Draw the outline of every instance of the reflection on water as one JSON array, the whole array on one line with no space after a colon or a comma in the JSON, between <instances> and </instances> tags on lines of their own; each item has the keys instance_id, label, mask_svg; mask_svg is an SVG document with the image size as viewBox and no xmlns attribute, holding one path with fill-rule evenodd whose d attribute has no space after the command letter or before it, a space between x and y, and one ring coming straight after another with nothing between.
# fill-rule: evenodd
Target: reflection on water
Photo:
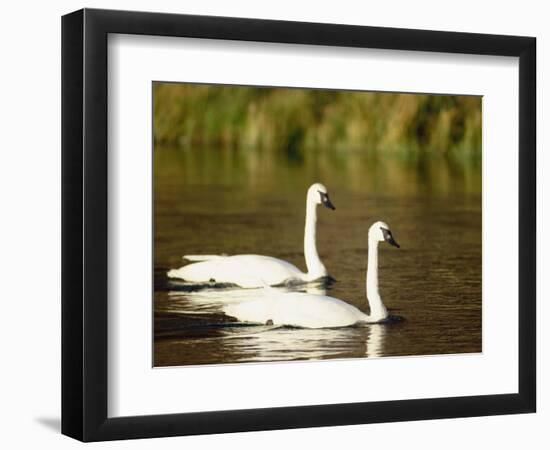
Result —
<instances>
[{"instance_id":1,"label":"reflection on water","mask_svg":"<svg viewBox=\"0 0 550 450\"><path fill-rule=\"evenodd\" d=\"M385 158L365 152L345 153L325 151L301 156L298 160L279 157L273 153L207 150L178 150L159 147L155 149L155 341L154 364L158 366L292 360L481 352L481 170L479 158L471 155L460 159L438 155L393 156ZM340 298L367 312L365 277L368 227L376 220L385 220L390 226L402 249L380 245L380 289L382 297L391 314L404 317L403 321L336 329L311 330L286 327L242 325L224 314L224 305L265 296L263 289L243 289L214 286L202 288L168 280L165 275L167 269L182 265L182 254L257 253L282 258L304 269L302 246L306 188L314 181L322 181L329 190L337 211L320 210L317 234L319 252L327 269L337 281L329 285L315 284L300 286L303 291Z\"/></svg>"},{"instance_id":2,"label":"reflection on water","mask_svg":"<svg viewBox=\"0 0 550 450\"><path fill-rule=\"evenodd\" d=\"M197 333L193 330L185 330L176 338L159 342L160 346L165 354L164 365L169 366L186 363L191 354L198 354L197 363L218 363L225 359L229 362L257 362L299 360L315 360L333 358L366 357L377 357L383 355L385 329L383 325L372 325L372 326L332 329L295 329L287 327L276 328L267 326L243 327L226 327L210 330L209 335Z\"/></svg>"}]
</instances>

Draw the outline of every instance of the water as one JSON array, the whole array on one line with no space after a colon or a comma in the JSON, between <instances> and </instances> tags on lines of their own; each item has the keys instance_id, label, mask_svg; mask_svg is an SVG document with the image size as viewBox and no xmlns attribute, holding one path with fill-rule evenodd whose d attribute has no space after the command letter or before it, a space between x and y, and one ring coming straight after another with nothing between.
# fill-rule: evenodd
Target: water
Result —
<instances>
[{"instance_id":1,"label":"water","mask_svg":"<svg viewBox=\"0 0 550 450\"><path fill-rule=\"evenodd\" d=\"M304 154L287 154L242 150L194 149L181 150L156 146L155 151L155 219L154 365L159 366L340 358L471 353L481 352L481 165L479 156L467 154L461 158L436 154L390 155L360 151L339 152L326 150ZM306 189L317 180L326 185L337 211L318 208L317 243L322 260L336 282L326 287L327 294L344 300L366 311L365 284L368 227L380 219L389 224L400 249L381 243L379 261L380 293L391 314L403 319L384 324L334 329L313 330L270 326L244 326L224 314L220 304L258 294L258 290L226 289L196 289L170 282L165 275L167 269L181 266L183 254L264 254L288 260L304 271L303 238ZM308 289L324 288L315 284Z\"/></svg>"}]
</instances>

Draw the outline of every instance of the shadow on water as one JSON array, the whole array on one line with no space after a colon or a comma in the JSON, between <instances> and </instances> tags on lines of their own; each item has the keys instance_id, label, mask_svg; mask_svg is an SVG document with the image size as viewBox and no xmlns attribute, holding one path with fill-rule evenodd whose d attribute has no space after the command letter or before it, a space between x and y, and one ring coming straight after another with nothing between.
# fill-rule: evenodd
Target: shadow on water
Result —
<instances>
[{"instance_id":1,"label":"shadow on water","mask_svg":"<svg viewBox=\"0 0 550 450\"><path fill-rule=\"evenodd\" d=\"M306 152L295 158L267 151L251 151L204 149L177 149L158 147L155 151L155 267L154 320L155 341L154 362L155 366L363 357L481 352L481 165L479 156L399 154L383 157L379 153L330 151ZM381 245L379 258L381 295L393 318L384 324L336 329L311 330L283 327L242 325L223 313L223 304L258 297L258 290L224 285L193 285L166 279L166 270L184 265L183 254L264 254L287 260L303 270L305 266L302 249L305 195L308 185L320 180L327 186L337 211L319 210L317 232L319 254L335 281L283 289L310 290L345 300L364 311L369 311L365 295L365 277L368 227L376 220L385 220L390 226L402 249Z\"/></svg>"}]
</instances>

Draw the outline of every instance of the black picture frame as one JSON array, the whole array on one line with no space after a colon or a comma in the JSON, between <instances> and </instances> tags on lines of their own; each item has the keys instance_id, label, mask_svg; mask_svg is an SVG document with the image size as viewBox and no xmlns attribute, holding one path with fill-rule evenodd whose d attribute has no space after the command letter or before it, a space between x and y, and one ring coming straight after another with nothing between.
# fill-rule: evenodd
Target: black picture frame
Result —
<instances>
[{"instance_id":1,"label":"black picture frame","mask_svg":"<svg viewBox=\"0 0 550 450\"><path fill-rule=\"evenodd\" d=\"M62 433L83 441L91 441L356 424L536 412L536 52L536 38L528 37L447 32L233 18L84 9L62 17ZM107 207L107 38L109 33L200 38L452 53L519 57L519 292L519 380L518 393L474 396L273 408L108 418L107 413L108 384L107 379L107 256L108 252Z\"/></svg>"}]
</instances>

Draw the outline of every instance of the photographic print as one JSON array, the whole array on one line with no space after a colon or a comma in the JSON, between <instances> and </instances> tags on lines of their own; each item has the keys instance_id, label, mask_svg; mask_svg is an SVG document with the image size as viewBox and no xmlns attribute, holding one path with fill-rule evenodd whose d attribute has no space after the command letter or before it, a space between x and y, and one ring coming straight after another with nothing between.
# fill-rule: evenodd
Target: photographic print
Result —
<instances>
[{"instance_id":1,"label":"photographic print","mask_svg":"<svg viewBox=\"0 0 550 450\"><path fill-rule=\"evenodd\" d=\"M152 84L153 167L154 367L216 364L477 353L482 352L482 97L471 96L158 82Z\"/></svg>"}]
</instances>

